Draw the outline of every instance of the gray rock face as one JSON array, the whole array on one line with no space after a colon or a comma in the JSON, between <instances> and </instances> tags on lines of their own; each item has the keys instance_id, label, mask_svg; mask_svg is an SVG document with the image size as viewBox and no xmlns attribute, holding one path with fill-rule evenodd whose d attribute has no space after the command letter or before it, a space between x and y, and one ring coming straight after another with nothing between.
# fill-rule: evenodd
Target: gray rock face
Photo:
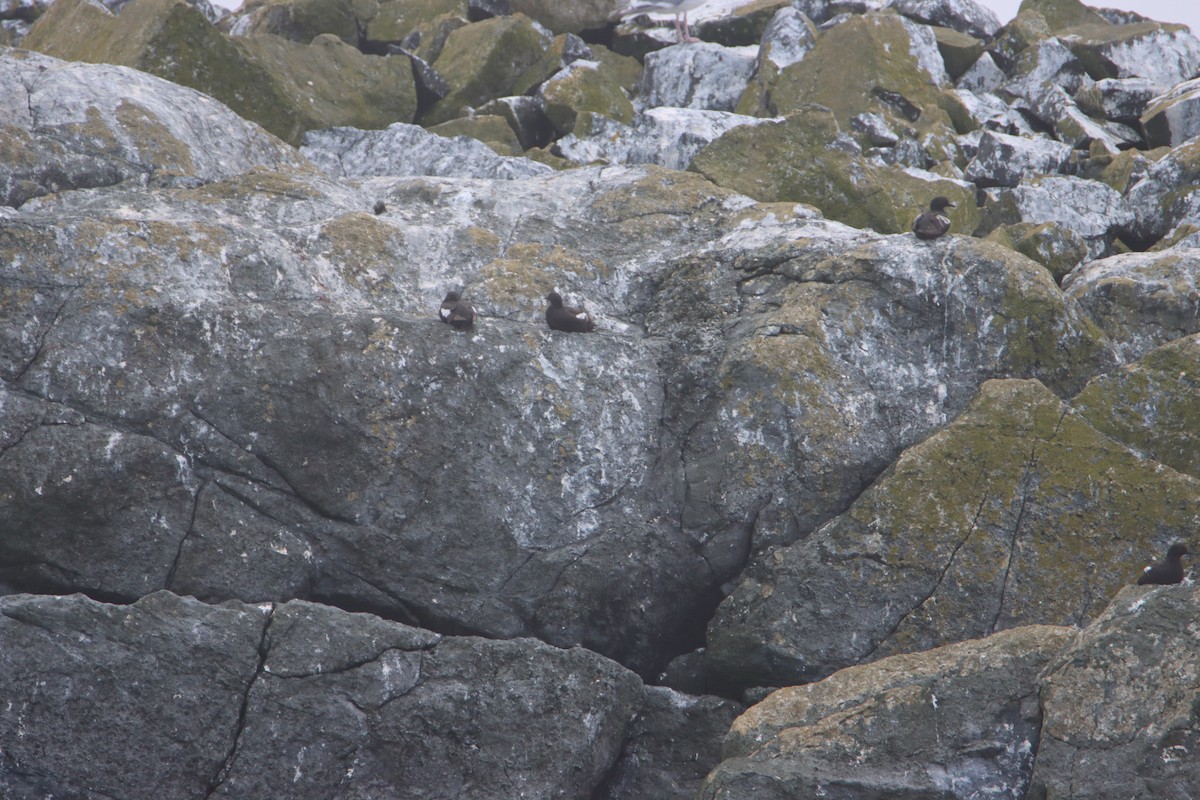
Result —
<instances>
[{"instance_id":1,"label":"gray rock face","mask_svg":"<svg viewBox=\"0 0 1200 800\"><path fill-rule=\"evenodd\" d=\"M1110 79L1099 80L1092 86L1084 89L1074 98L1082 109L1087 102L1086 111L1090 114L1101 116L1110 120L1136 124L1150 102L1163 93L1164 87L1160 84L1142 78Z\"/></svg>"},{"instance_id":2,"label":"gray rock face","mask_svg":"<svg viewBox=\"0 0 1200 800\"><path fill-rule=\"evenodd\" d=\"M1195 687L1200 679L1200 647L1192 629L1200 603L1200 590L1189 586L1151 588L1130 586L1116 596L1105 613L1047 667L1040 693L1043 715L1043 736L1029 797L1087 797L1102 800L1143 796L1179 800L1191 797L1200 783L1200 766L1191 756L1200 740L1200 730L1195 711Z\"/></svg>"},{"instance_id":3,"label":"gray rock face","mask_svg":"<svg viewBox=\"0 0 1200 800\"><path fill-rule=\"evenodd\" d=\"M578 163L599 161L617 164L653 164L676 170L688 169L695 155L728 131L737 127L762 124L770 120L726 112L664 107L650 109L638 115L631 127L605 118L597 118L585 137L581 138L573 134L558 140L557 147L563 156Z\"/></svg>"},{"instance_id":4,"label":"gray rock face","mask_svg":"<svg viewBox=\"0 0 1200 800\"><path fill-rule=\"evenodd\" d=\"M1138 553L1159 551L1160 538L1186 538L1200 509L1197 478L1173 472L1131 450L1079 418L1035 381L987 382L970 408L943 430L909 450L843 514L801 542L761 555L718 609L709 630L706 659L712 673L733 686L784 685L819 679L846 666L1029 624L1081 624L1102 612L1106 599L1130 577L1099 565L1128 563ZM1117 477L1124 489L1118 496L1102 488L1074 491L1100 473ZM1155 524L1141 530L1133 524L1145 502L1162 511ZM1079 573L1060 569L1062 562L1098 565Z\"/></svg>"},{"instance_id":5,"label":"gray rock face","mask_svg":"<svg viewBox=\"0 0 1200 800\"><path fill-rule=\"evenodd\" d=\"M286 786L294 796L476 797L590 797L616 758L644 691L635 675L585 650L560 650L527 640L507 642L442 637L377 618L299 602L280 605L205 604L158 592L130 606L107 606L78 596L64 598L17 595L0 598L4 707L0 709L0 743L6 756L0 786L6 796L266 797Z\"/></svg>"},{"instance_id":6,"label":"gray rock face","mask_svg":"<svg viewBox=\"0 0 1200 800\"><path fill-rule=\"evenodd\" d=\"M979 141L977 154L967 167L965 174L967 178L982 187L1004 186L1015 187L1027 176L1059 172L1069 158L1072 148L1067 144L1045 139L1014 136L984 130Z\"/></svg>"},{"instance_id":7,"label":"gray rock face","mask_svg":"<svg viewBox=\"0 0 1200 800\"><path fill-rule=\"evenodd\" d=\"M1038 674L1072 636L1070 628L1029 626L917 654L891 657L867 666L847 668L817 683L778 690L737 719L726 738L725 760L710 774L699 797L705 800L761 800L816 796L863 800L882 798L1025 798L1042 723L1036 700Z\"/></svg>"},{"instance_id":8,"label":"gray rock face","mask_svg":"<svg viewBox=\"0 0 1200 800\"><path fill-rule=\"evenodd\" d=\"M1200 77L1177 85L1167 92L1150 101L1141 119L1148 143L1151 147L1164 146L1175 147L1200 134Z\"/></svg>"},{"instance_id":9,"label":"gray rock face","mask_svg":"<svg viewBox=\"0 0 1200 800\"><path fill-rule=\"evenodd\" d=\"M1168 87L1193 78L1200 69L1200 41L1184 27L1147 22L1117 27L1092 35L1090 31L1063 36L1063 41L1088 67L1091 74L1097 78L1142 78Z\"/></svg>"},{"instance_id":10,"label":"gray rock face","mask_svg":"<svg viewBox=\"0 0 1200 800\"><path fill-rule=\"evenodd\" d=\"M451 139L430 133L418 126L395 122L383 131L367 131L351 128L330 128L304 134L300 152L334 177L413 176L464 177L511 180L552 173L552 167L526 159L500 156L479 141L462 136Z\"/></svg>"},{"instance_id":11,"label":"gray rock face","mask_svg":"<svg viewBox=\"0 0 1200 800\"><path fill-rule=\"evenodd\" d=\"M764 61L769 61L775 68L780 69L799 62L815 45L816 32L811 20L792 5L777 11L764 31L759 51L755 72L761 72Z\"/></svg>"},{"instance_id":12,"label":"gray rock face","mask_svg":"<svg viewBox=\"0 0 1200 800\"><path fill-rule=\"evenodd\" d=\"M294 151L256 126L246 122L223 105L201 93L126 67L66 62L31 52L9 51L0 60L0 115L7 121L0 138L16 156L0 162L0 204L17 206L33 197L66 190L115 185L127 180L167 182L184 177L193 181L219 180L258 167L276 168L301 164Z\"/></svg>"},{"instance_id":13,"label":"gray rock face","mask_svg":"<svg viewBox=\"0 0 1200 800\"><path fill-rule=\"evenodd\" d=\"M1144 176L1127 191L1127 202L1132 218L1120 233L1133 241L1149 244L1161 239L1178 226L1191 225L1200 228L1200 193L1197 189L1197 180L1200 175L1200 141L1190 140L1176 148L1150 167Z\"/></svg>"},{"instance_id":14,"label":"gray rock face","mask_svg":"<svg viewBox=\"0 0 1200 800\"><path fill-rule=\"evenodd\" d=\"M1070 176L1045 176L1023 183L1011 191L1022 221L1037 223L1056 222L1078 234L1087 243L1092 259L1103 255L1115 231L1131 223L1133 216L1121 194L1103 183Z\"/></svg>"},{"instance_id":15,"label":"gray rock face","mask_svg":"<svg viewBox=\"0 0 1200 800\"><path fill-rule=\"evenodd\" d=\"M975 92L993 92L1005 83L1007 76L995 62L990 53L986 52L956 80L956 86L962 89Z\"/></svg>"},{"instance_id":16,"label":"gray rock face","mask_svg":"<svg viewBox=\"0 0 1200 800\"><path fill-rule=\"evenodd\" d=\"M924 24L949 28L983 39L990 39L1001 29L1001 22L991 10L970 0L891 0L889 5L899 13Z\"/></svg>"},{"instance_id":17,"label":"gray rock face","mask_svg":"<svg viewBox=\"0 0 1200 800\"><path fill-rule=\"evenodd\" d=\"M645 109L663 106L718 111L733 111L752 74L755 64L755 53L704 42L666 48L647 54L639 100Z\"/></svg>"},{"instance_id":18,"label":"gray rock face","mask_svg":"<svg viewBox=\"0 0 1200 800\"><path fill-rule=\"evenodd\" d=\"M1197 314L1197 302L1200 298L1200 282L1197 270L1200 252L1190 248L1172 248L1165 251L1121 254L1085 263L1068 275L1063 284L1065 290L1085 307L1096 321L1114 340L1122 357L1127 360L1134 360L1160 345L1200 332L1200 319Z\"/></svg>"}]
</instances>

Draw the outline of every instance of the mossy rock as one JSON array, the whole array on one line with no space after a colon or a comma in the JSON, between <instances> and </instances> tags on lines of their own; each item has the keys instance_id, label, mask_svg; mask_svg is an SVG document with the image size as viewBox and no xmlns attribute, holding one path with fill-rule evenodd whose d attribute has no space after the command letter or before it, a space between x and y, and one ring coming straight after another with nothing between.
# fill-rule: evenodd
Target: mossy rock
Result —
<instances>
[{"instance_id":1,"label":"mossy rock","mask_svg":"<svg viewBox=\"0 0 1200 800\"><path fill-rule=\"evenodd\" d=\"M634 112L633 106L620 86L608 77L604 70L593 62L575 62L571 67L555 76L543 85L541 93L545 101L545 112L559 133L564 135L574 131L577 114L584 112L602 115L626 124L632 123Z\"/></svg>"},{"instance_id":2,"label":"mossy rock","mask_svg":"<svg viewBox=\"0 0 1200 800\"><path fill-rule=\"evenodd\" d=\"M730 47L758 45L767 26L777 11L793 4L789 0L751 0L735 7L727 14L707 22L693 32L704 40Z\"/></svg>"},{"instance_id":3,"label":"mossy rock","mask_svg":"<svg viewBox=\"0 0 1200 800\"><path fill-rule=\"evenodd\" d=\"M1151 351L1134 363L1092 380L1072 402L1078 412L1098 430L1118 441L1181 472L1200 479L1200 393L1195 389L1200 383L1200 336L1191 336L1171 342Z\"/></svg>"},{"instance_id":4,"label":"mossy rock","mask_svg":"<svg viewBox=\"0 0 1200 800\"><path fill-rule=\"evenodd\" d=\"M632 96L640 87L644 70L642 63L635 58L617 53L600 44L589 44L594 60L600 63L606 75Z\"/></svg>"},{"instance_id":5,"label":"mossy rock","mask_svg":"<svg viewBox=\"0 0 1200 800\"><path fill-rule=\"evenodd\" d=\"M912 124L928 109L937 109L940 90L910 52L911 44L908 32L900 17L890 14L867 14L854 17L822 34L811 51L800 61L781 70L770 91L771 105L778 114L785 115L814 103L830 108L842 129L849 129L851 118L865 112L875 112L903 124ZM951 130L950 120L938 109L946 129Z\"/></svg>"},{"instance_id":6,"label":"mossy rock","mask_svg":"<svg viewBox=\"0 0 1200 800\"><path fill-rule=\"evenodd\" d=\"M318 35L331 33L351 45L358 45L359 31L377 11L376 0L267 0L247 5L243 10L246 20L244 29L238 28L241 35L271 34L307 45Z\"/></svg>"},{"instance_id":7,"label":"mossy rock","mask_svg":"<svg viewBox=\"0 0 1200 800\"><path fill-rule=\"evenodd\" d=\"M1153 20L1125 25L1114 25L1104 22L1075 26L1061 31L1060 37L1094 80L1129 77L1108 58L1114 48L1153 48L1153 42L1140 41L1160 34L1187 30L1183 25L1164 25Z\"/></svg>"},{"instance_id":8,"label":"mossy rock","mask_svg":"<svg viewBox=\"0 0 1200 800\"><path fill-rule=\"evenodd\" d=\"M393 122L411 122L416 109L416 94L408 59L367 56L328 33L317 37L309 46L275 36L229 37L217 31L199 11L181 0L134 0L116 17L82 0L64 0L44 16L30 33L38 50L63 59L130 66L206 93L293 145L306 130L342 125L363 128L381 128Z\"/></svg>"},{"instance_id":9,"label":"mossy rock","mask_svg":"<svg viewBox=\"0 0 1200 800\"><path fill-rule=\"evenodd\" d=\"M1095 11L1077 0L1023 0L1018 10L1018 17L1022 12L1032 11L1038 13L1045 21L1051 32L1058 33L1066 29L1088 25L1111 26L1108 22Z\"/></svg>"},{"instance_id":10,"label":"mossy rock","mask_svg":"<svg viewBox=\"0 0 1200 800\"><path fill-rule=\"evenodd\" d=\"M1020 55L1038 42L1051 36L1051 29L1046 19L1035 10L1027 9L1021 12L998 32L997 36L988 49L999 68L1007 71Z\"/></svg>"},{"instance_id":11,"label":"mossy rock","mask_svg":"<svg viewBox=\"0 0 1200 800\"><path fill-rule=\"evenodd\" d=\"M1061 284L1063 278L1087 257L1088 253L1086 242L1079 235L1057 223L1018 223L999 227L986 237L1016 251L1047 268L1057 284Z\"/></svg>"},{"instance_id":12,"label":"mossy rock","mask_svg":"<svg viewBox=\"0 0 1200 800\"><path fill-rule=\"evenodd\" d=\"M955 81L970 68L985 51L985 43L965 33L953 29L941 27L933 27L938 48L950 78Z\"/></svg>"},{"instance_id":13,"label":"mossy rock","mask_svg":"<svg viewBox=\"0 0 1200 800\"><path fill-rule=\"evenodd\" d=\"M506 118L498 115L482 114L457 119L429 128L430 132L446 137L465 136L481 141L498 154L504 156L521 156L523 152L515 133Z\"/></svg>"},{"instance_id":14,"label":"mossy rock","mask_svg":"<svg viewBox=\"0 0 1200 800\"><path fill-rule=\"evenodd\" d=\"M568 2L561 0L507 0L507 5L510 12L523 14L543 25L555 33L580 33L581 31L605 28L611 20L627 4L622 0L572 0Z\"/></svg>"},{"instance_id":15,"label":"mossy rock","mask_svg":"<svg viewBox=\"0 0 1200 800\"><path fill-rule=\"evenodd\" d=\"M953 181L926 181L893 166L879 166L846 152L827 146L839 136L839 125L830 112L812 109L794 113L782 121L734 128L697 154L690 167L719 185L738 191L762 202L797 201L818 207L826 217L860 228L870 228L883 233L901 233L909 231L916 216L939 194L949 197L958 207L950 210L954 231L969 233L980 223L973 192Z\"/></svg>"},{"instance_id":16,"label":"mossy rock","mask_svg":"<svg viewBox=\"0 0 1200 800\"><path fill-rule=\"evenodd\" d=\"M393 12L406 10L404 4L389 4L381 7L380 12L366 26L366 37L369 42L384 43L403 43L414 54L431 65L438 58L451 32L469 24L465 11L452 10L426 19L412 20L404 16L396 17Z\"/></svg>"},{"instance_id":17,"label":"mossy rock","mask_svg":"<svg viewBox=\"0 0 1200 800\"><path fill-rule=\"evenodd\" d=\"M399 42L415 32L420 32L422 46L426 37L438 26L439 22L449 19L458 20L463 26L468 22L468 0L378 0L376 10L367 23L365 32L368 40L379 42Z\"/></svg>"},{"instance_id":18,"label":"mossy rock","mask_svg":"<svg viewBox=\"0 0 1200 800\"><path fill-rule=\"evenodd\" d=\"M510 17L498 17L471 24L451 31L433 67L451 86L451 92L435 105L426 118L427 124L435 124L465 115L466 109L479 106L494 98L523 93L513 91L518 79L542 59L554 40L526 16L518 14Z\"/></svg>"}]
</instances>

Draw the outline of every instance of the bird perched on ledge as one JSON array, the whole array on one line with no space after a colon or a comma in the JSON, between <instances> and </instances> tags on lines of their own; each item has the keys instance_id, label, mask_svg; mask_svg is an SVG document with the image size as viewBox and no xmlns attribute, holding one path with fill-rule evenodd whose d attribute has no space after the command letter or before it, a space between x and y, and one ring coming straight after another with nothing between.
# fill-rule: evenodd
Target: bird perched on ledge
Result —
<instances>
[{"instance_id":1,"label":"bird perched on ledge","mask_svg":"<svg viewBox=\"0 0 1200 800\"><path fill-rule=\"evenodd\" d=\"M699 39L691 36L687 20L687 11L699 7L707 0L647 0L629 7L619 14L622 19L642 13L673 13L675 17L675 26L679 42L699 42Z\"/></svg>"},{"instance_id":2,"label":"bird perched on ledge","mask_svg":"<svg viewBox=\"0 0 1200 800\"><path fill-rule=\"evenodd\" d=\"M939 238L948 232L952 222L944 212L947 207L952 208L956 205L944 196L938 196L931 201L930 209L922 213L914 222L912 229L918 239L929 240Z\"/></svg>"},{"instance_id":3,"label":"bird perched on ledge","mask_svg":"<svg viewBox=\"0 0 1200 800\"><path fill-rule=\"evenodd\" d=\"M1164 561L1145 567L1138 581L1138 585L1170 585L1182 582L1184 573L1180 558L1189 553L1185 545L1178 543L1170 545Z\"/></svg>"},{"instance_id":4,"label":"bird perched on ledge","mask_svg":"<svg viewBox=\"0 0 1200 800\"><path fill-rule=\"evenodd\" d=\"M545 313L546 322L551 329L572 332L592 332L594 328L594 321L589 313L584 309L564 306L562 297L558 292L552 291L545 298L550 304Z\"/></svg>"},{"instance_id":5,"label":"bird perched on ledge","mask_svg":"<svg viewBox=\"0 0 1200 800\"><path fill-rule=\"evenodd\" d=\"M460 299L459 292L451 291L446 294L439 311L440 319L458 330L467 330L472 328L475 317L475 309L468 303Z\"/></svg>"}]
</instances>

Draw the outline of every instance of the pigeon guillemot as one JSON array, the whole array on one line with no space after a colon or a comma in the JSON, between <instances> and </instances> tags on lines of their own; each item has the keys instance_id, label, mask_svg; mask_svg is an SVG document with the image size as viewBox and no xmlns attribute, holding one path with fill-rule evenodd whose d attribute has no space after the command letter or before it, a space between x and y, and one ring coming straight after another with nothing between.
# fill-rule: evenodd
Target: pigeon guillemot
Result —
<instances>
[{"instance_id":1,"label":"pigeon guillemot","mask_svg":"<svg viewBox=\"0 0 1200 800\"><path fill-rule=\"evenodd\" d=\"M552 291L545 298L550 304L545 313L546 322L551 329L572 332L590 332L594 330L594 321L589 313L583 309L564 306L562 297L558 292Z\"/></svg>"},{"instance_id":2,"label":"pigeon guillemot","mask_svg":"<svg viewBox=\"0 0 1200 800\"><path fill-rule=\"evenodd\" d=\"M938 238L949 232L951 221L944 211L947 207L952 208L956 206L944 196L938 196L931 201L930 209L922 213L914 222L912 230L919 239L929 240Z\"/></svg>"},{"instance_id":3,"label":"pigeon guillemot","mask_svg":"<svg viewBox=\"0 0 1200 800\"><path fill-rule=\"evenodd\" d=\"M470 304L460 299L459 292L451 291L446 294L439 311L440 319L444 322L459 330L466 330L472 328L475 317L475 310Z\"/></svg>"},{"instance_id":4,"label":"pigeon guillemot","mask_svg":"<svg viewBox=\"0 0 1200 800\"><path fill-rule=\"evenodd\" d=\"M1189 552L1184 544L1178 543L1170 545L1164 561L1145 567L1138 581L1138 585L1163 585L1178 584L1183 580L1184 572L1180 559Z\"/></svg>"},{"instance_id":5,"label":"pigeon guillemot","mask_svg":"<svg viewBox=\"0 0 1200 800\"><path fill-rule=\"evenodd\" d=\"M699 42L700 40L690 35L687 18L687 11L702 5L707 0L648 0L629 7L620 13L621 19L644 13L673 13L675 17L675 26L679 42Z\"/></svg>"}]
</instances>

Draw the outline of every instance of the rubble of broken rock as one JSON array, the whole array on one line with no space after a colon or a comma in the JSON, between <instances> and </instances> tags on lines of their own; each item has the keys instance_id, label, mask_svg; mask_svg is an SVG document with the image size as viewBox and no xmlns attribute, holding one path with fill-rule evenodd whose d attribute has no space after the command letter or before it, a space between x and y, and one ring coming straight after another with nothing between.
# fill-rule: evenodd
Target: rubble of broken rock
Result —
<instances>
[{"instance_id":1,"label":"rubble of broken rock","mask_svg":"<svg viewBox=\"0 0 1200 800\"><path fill-rule=\"evenodd\" d=\"M1184 27L1068 0L1028 0L1006 25L971 0L711 0L688 12L697 43L678 44L671 13L621 17L622 0L253 1L229 14L198 0L0 2L0 555L0 795L7 797L260 797L374 797L775 798L827 794L841 797L1184 798L1200 781L1194 586L1132 587L1142 566L1200 530L1200 41ZM598 321L587 336L547 330L544 296L554 289ZM926 243L907 231L935 194L952 199L950 235ZM455 289L478 311L469 332L441 324L435 309Z\"/></svg>"}]
</instances>

